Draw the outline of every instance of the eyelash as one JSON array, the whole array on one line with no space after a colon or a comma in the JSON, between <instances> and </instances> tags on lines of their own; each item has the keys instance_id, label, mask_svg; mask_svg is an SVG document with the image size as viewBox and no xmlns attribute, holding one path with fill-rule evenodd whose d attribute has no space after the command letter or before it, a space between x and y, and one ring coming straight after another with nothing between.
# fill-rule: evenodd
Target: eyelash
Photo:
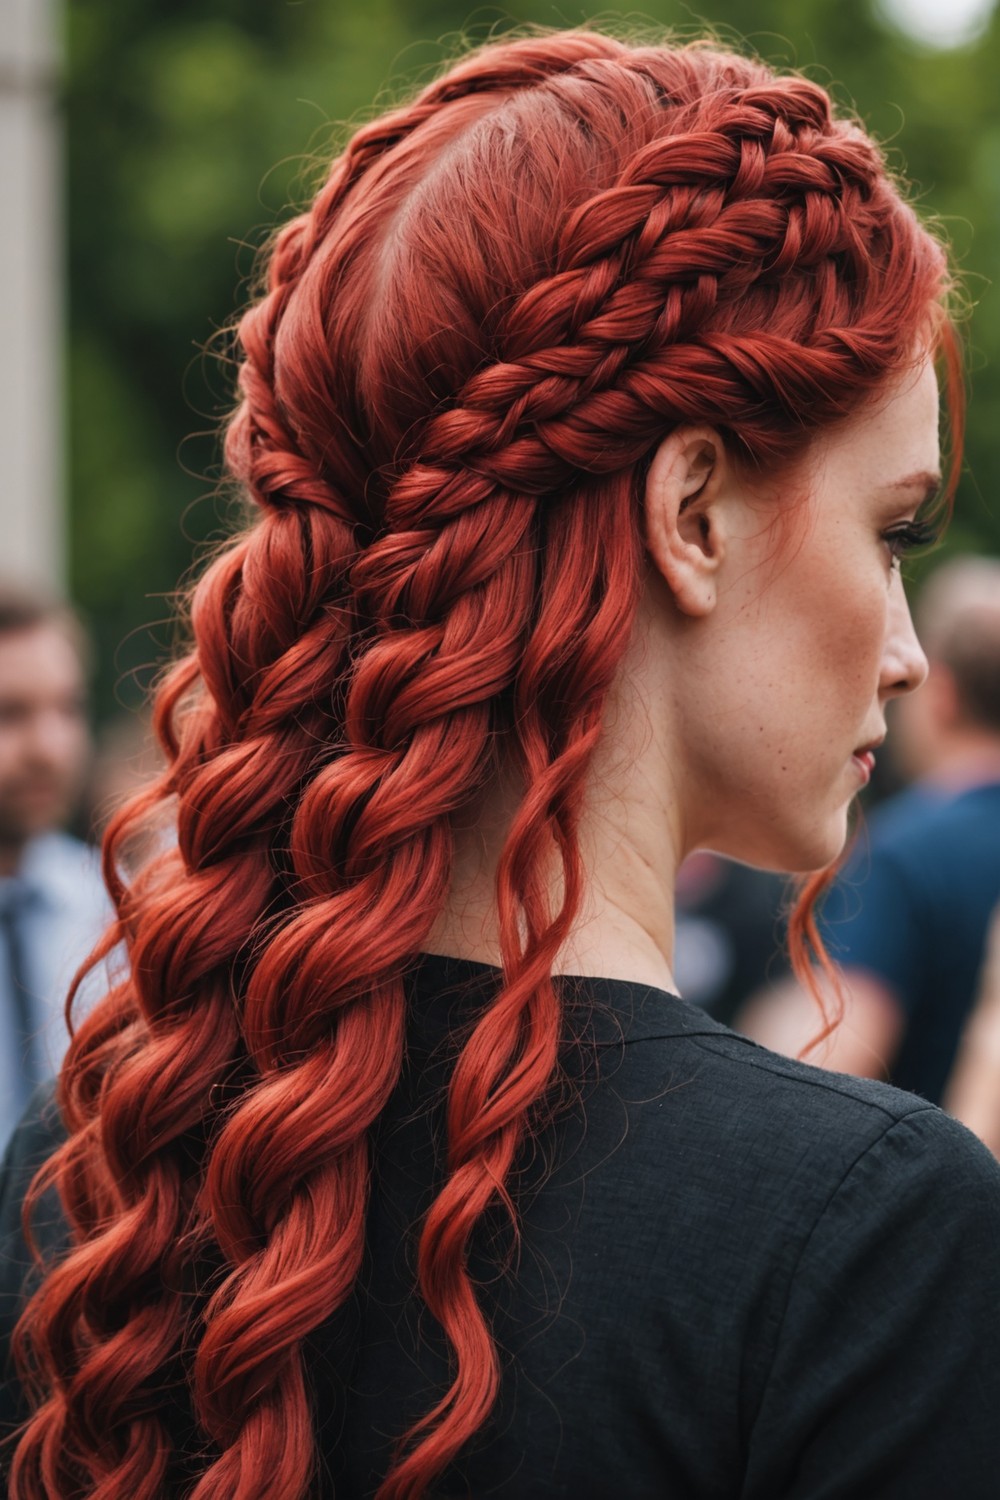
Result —
<instances>
[{"instance_id":1,"label":"eyelash","mask_svg":"<svg viewBox=\"0 0 1000 1500\"><path fill-rule=\"evenodd\" d=\"M884 533L883 539L888 545L894 564L899 562L913 551L931 545L938 540L938 529L932 522L914 521L902 524Z\"/></svg>"}]
</instances>

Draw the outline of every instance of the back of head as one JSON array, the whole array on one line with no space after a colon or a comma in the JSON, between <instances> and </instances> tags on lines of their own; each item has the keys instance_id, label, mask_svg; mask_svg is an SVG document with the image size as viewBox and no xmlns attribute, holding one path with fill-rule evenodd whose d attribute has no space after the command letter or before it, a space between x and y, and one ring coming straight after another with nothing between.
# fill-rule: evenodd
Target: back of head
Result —
<instances>
[{"instance_id":1,"label":"back of head","mask_svg":"<svg viewBox=\"0 0 1000 1500\"><path fill-rule=\"evenodd\" d=\"M931 661L946 667L953 681L958 708L965 723L1000 735L1000 558L963 556L951 559L936 569L921 592L917 620L923 644Z\"/></svg>"},{"instance_id":2,"label":"back of head","mask_svg":"<svg viewBox=\"0 0 1000 1500\"><path fill-rule=\"evenodd\" d=\"M399 1078L405 1029L403 975L421 949L449 885L452 815L507 764L523 789L497 876L504 986L458 1057L448 1101L448 1176L420 1237L419 1291L455 1351L455 1379L379 1491L380 1500L422 1494L488 1415L499 1380L496 1353L466 1268L469 1235L504 1183L555 1077L563 1018L550 967L574 917L582 877L575 825L608 691L634 623L643 551L638 498L644 463L676 423L711 422L750 470L773 471L916 359L944 326L945 255L899 194L875 145L812 83L712 47L635 46L582 31L498 43L461 61L412 102L358 131L307 210L275 239L264 294L239 323L241 401L227 432L227 459L260 516L209 569L193 596L194 652L161 691L157 720L171 767L150 799L177 797L179 846L117 896L133 974L80 1028L61 1086L72 1137L53 1167L90 1242L35 1299L22 1325L22 1347L41 1370L41 1406L18 1449L15 1494L42 1494L37 1468L60 1442L75 1466L136 1497L157 1494L172 1461L155 1395L164 1365L181 1348L207 1450L196 1498L306 1494L315 1454L301 1340L349 1296L364 1250L369 1130ZM191 1245L210 1245L222 1272L201 1304L148 1288L179 1286ZM539 872L554 846L562 860L564 901L552 911ZM92 1289L115 1281L106 1326ZM82 1366L64 1330L87 1328ZM85 1413L100 1385L102 1436ZM128 817L108 837L108 871L126 829ZM141 1283L142 1327L124 1311Z\"/></svg>"},{"instance_id":3,"label":"back of head","mask_svg":"<svg viewBox=\"0 0 1000 1500\"><path fill-rule=\"evenodd\" d=\"M373 531L418 512L444 520L488 497L486 485L551 495L585 476L627 470L678 420L717 422L752 463L772 469L909 360L942 290L944 259L889 180L880 152L855 124L834 118L826 93L800 77L777 77L763 65L706 47L632 49L603 36L572 34L498 46L462 64L424 95L425 104L361 131L309 212L280 235L270 264L270 294L244 321L243 404L230 430L229 462L261 504L326 502ZM440 500L441 472L479 477L462 499ZM315 488L303 487L302 460L310 461ZM284 452L298 463L281 471Z\"/></svg>"},{"instance_id":4,"label":"back of head","mask_svg":"<svg viewBox=\"0 0 1000 1500\"><path fill-rule=\"evenodd\" d=\"M75 632L79 630L79 626L71 611L52 594L41 588L32 588L13 578L0 578L0 636L5 636L56 624Z\"/></svg>"},{"instance_id":5,"label":"back of head","mask_svg":"<svg viewBox=\"0 0 1000 1500\"><path fill-rule=\"evenodd\" d=\"M53 591L41 585L33 586L13 577L0 577L0 639L52 628L61 632L70 642L79 658L83 672L87 673L92 665L92 645L83 622L73 607Z\"/></svg>"}]
</instances>

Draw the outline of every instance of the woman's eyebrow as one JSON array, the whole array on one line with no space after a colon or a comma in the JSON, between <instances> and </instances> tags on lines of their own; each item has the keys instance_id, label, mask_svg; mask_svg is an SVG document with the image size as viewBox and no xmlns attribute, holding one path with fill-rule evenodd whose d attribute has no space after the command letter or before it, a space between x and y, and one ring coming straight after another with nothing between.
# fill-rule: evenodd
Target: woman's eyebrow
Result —
<instances>
[{"instance_id":1,"label":"woman's eyebrow","mask_svg":"<svg viewBox=\"0 0 1000 1500\"><path fill-rule=\"evenodd\" d=\"M885 485L885 489L894 491L924 489L923 503L928 503L936 497L942 484L942 477L940 473L928 470L920 470Z\"/></svg>"}]
</instances>

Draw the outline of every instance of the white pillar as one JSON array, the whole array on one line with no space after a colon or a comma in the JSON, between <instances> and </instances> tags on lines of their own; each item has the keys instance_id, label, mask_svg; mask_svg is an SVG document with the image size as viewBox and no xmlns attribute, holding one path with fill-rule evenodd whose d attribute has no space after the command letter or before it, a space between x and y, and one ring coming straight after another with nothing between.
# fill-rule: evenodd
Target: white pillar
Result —
<instances>
[{"instance_id":1,"label":"white pillar","mask_svg":"<svg viewBox=\"0 0 1000 1500\"><path fill-rule=\"evenodd\" d=\"M63 284L60 123L57 111L57 0L0 0L0 573L61 589L64 583L62 336Z\"/></svg>"}]
</instances>

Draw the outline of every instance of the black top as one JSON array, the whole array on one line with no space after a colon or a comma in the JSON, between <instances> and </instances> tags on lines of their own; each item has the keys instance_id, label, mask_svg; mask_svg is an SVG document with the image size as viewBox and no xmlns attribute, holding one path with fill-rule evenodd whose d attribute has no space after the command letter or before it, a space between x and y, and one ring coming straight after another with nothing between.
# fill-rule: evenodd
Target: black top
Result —
<instances>
[{"instance_id":1,"label":"black top","mask_svg":"<svg viewBox=\"0 0 1000 1500\"><path fill-rule=\"evenodd\" d=\"M566 979L569 1067L579 1098L524 1158L518 1180L523 1240L511 1271L495 1273L508 1243L500 1216L483 1224L472 1261L503 1357L502 1397L487 1427L433 1494L511 1499L655 1500L994 1500L1000 1451L1000 1165L970 1133L925 1101L882 1084L832 1074L775 1056L665 992L622 981ZM366 1269L353 1302L308 1342L324 1467L323 1493L347 1500L370 1496L385 1469L392 1441L431 1407L448 1380L445 1353L433 1321L412 1295L415 1227L439 1183L442 1094L449 1073L449 1040L495 992L498 971L482 965L428 956L410 979L412 1010L406 1072L379 1128ZM11 1144L0 1207L8 1290L0 1336L6 1338L24 1256L16 1219L26 1162L51 1147L52 1128L37 1105ZM19 1393L8 1381L3 1414L9 1422Z\"/></svg>"}]
</instances>

